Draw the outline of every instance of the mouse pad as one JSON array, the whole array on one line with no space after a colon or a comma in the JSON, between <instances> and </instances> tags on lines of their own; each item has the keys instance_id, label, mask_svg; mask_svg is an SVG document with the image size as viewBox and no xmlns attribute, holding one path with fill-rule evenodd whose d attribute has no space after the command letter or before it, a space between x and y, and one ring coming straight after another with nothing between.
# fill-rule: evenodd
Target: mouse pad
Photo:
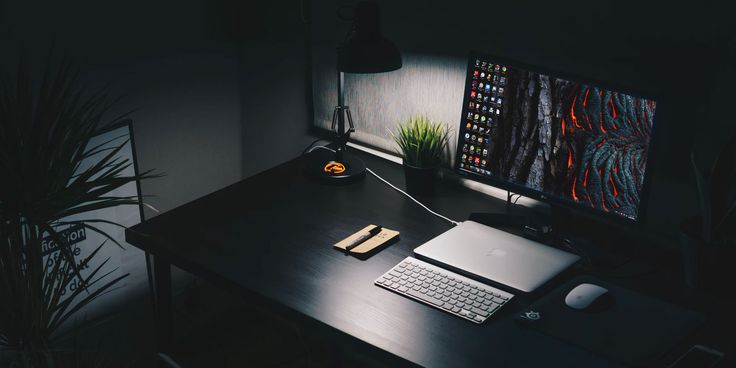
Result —
<instances>
[{"instance_id":1,"label":"mouse pad","mask_svg":"<svg viewBox=\"0 0 736 368\"><path fill-rule=\"evenodd\" d=\"M698 313L622 288L589 276L580 276L553 291L525 310L515 319L524 325L606 357L615 361L634 366L655 366L657 361L696 330L704 321L703 316ZM614 299L614 303L604 310L597 311L575 310L565 305L565 297L572 289L582 283L589 283L605 287Z\"/></svg>"}]
</instances>

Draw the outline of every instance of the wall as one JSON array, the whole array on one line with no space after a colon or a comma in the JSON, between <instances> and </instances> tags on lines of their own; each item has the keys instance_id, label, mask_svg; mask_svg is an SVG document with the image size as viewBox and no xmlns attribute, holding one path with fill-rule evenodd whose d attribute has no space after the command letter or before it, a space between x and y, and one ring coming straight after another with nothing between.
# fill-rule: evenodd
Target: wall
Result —
<instances>
[{"instance_id":1,"label":"wall","mask_svg":"<svg viewBox=\"0 0 736 368\"><path fill-rule=\"evenodd\" d=\"M388 131L411 115L422 114L447 123L456 133L460 112L468 50L475 50L497 55L588 79L610 81L643 90L654 90L659 96L656 126L655 158L649 163L653 173L650 210L645 219L649 231L672 236L679 221L695 210L695 194L689 173L689 151L694 145L705 162L733 130L727 101L734 95L728 88L734 81L733 69L724 63L733 63L735 50L733 38L734 30L725 10L710 6L691 6L630 1L604 2L575 1L569 2L539 2L465 1L445 2L405 1L400 2L380 1L384 34L396 43L404 56L404 67L394 72L370 75L346 75L346 104L350 106L357 125L356 139L390 151L396 150ZM355 2L327 1L314 4L314 23L313 36L315 124L328 129L336 98L335 47L347 32L349 23L338 19L335 9Z\"/></svg>"},{"instance_id":2,"label":"wall","mask_svg":"<svg viewBox=\"0 0 736 368\"><path fill-rule=\"evenodd\" d=\"M138 162L141 170L153 169L167 176L142 182L142 190L148 203L163 212L297 156L309 141L306 133L311 125L307 44L308 28L304 21L301 1L295 0L263 5L225 0L144 1L140 0L112 1L73 0L69 1L4 1L0 2L0 42L3 46L0 72L12 74L21 58L35 71L41 70L50 52L56 61L66 59L79 69L82 80L95 88L109 83L112 97L122 96L108 117L132 110ZM131 268L136 277L145 272L142 264L138 264ZM144 293L143 284L130 288L130 293ZM146 208L146 218L156 216L155 212ZM190 279L177 274L182 286Z\"/></svg>"}]
</instances>

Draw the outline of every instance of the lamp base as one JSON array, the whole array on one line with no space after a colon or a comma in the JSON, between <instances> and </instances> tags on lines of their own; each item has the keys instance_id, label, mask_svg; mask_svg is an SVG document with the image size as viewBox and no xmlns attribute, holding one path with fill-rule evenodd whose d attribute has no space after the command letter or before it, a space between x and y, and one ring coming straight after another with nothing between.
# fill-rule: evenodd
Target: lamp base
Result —
<instances>
[{"instance_id":1,"label":"lamp base","mask_svg":"<svg viewBox=\"0 0 736 368\"><path fill-rule=\"evenodd\" d=\"M308 160L305 169L307 174L322 181L335 184L350 183L361 179L365 177L366 169L364 162L355 156L347 152L342 152L342 158L338 161L334 153L325 154L321 152L314 152Z\"/></svg>"}]
</instances>

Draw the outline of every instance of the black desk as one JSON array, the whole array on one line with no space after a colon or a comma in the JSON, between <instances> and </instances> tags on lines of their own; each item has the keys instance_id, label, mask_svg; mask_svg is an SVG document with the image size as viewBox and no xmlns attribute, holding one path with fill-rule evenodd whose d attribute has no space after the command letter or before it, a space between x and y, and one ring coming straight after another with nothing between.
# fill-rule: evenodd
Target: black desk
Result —
<instances>
[{"instance_id":1,"label":"black desk","mask_svg":"<svg viewBox=\"0 0 736 368\"><path fill-rule=\"evenodd\" d=\"M408 362L431 367L472 367L477 366L532 367L553 365L563 367L600 367L619 366L582 349L518 326L512 319L530 300L519 297L480 326L374 286L372 281L410 253L412 249L450 228L448 224L432 215L370 175L362 181L346 186L328 186L310 180L302 174L302 159L296 159L151 219L126 231L126 241L155 255L159 302L164 304L158 315L162 330L162 344L166 343L171 314L165 307L171 301L169 263L209 280L255 296L272 306L297 313L349 341L359 340L389 354L382 357L394 362ZM332 244L369 223L376 223L401 232L400 241L366 260L358 260L333 249ZM442 188L439 195L427 201L430 206L451 218L464 220L469 212L503 210L504 202L461 188ZM398 185L403 183L401 166L367 155L360 155L369 167Z\"/></svg>"}]
</instances>

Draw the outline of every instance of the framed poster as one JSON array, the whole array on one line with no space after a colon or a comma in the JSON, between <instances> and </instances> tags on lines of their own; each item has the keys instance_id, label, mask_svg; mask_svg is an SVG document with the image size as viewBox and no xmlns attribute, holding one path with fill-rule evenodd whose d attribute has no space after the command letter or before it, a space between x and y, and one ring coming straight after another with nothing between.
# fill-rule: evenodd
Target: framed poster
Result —
<instances>
[{"instance_id":1,"label":"framed poster","mask_svg":"<svg viewBox=\"0 0 736 368\"><path fill-rule=\"evenodd\" d=\"M69 241L75 260L79 264L103 243L101 250L79 271L84 279L99 266L106 262L95 277L107 274L101 281L89 287L87 292L92 293L106 283L127 274L123 279L80 310L67 322L95 319L121 310L126 304L147 292L147 275L145 265L145 253L125 242L124 229L142 222L143 216L142 205L121 205L114 207L95 210L67 217L60 221L105 220L119 225L96 222L89 224L115 239L118 244L90 228L79 225L58 228L60 235ZM82 172L98 162L111 151L123 145L114 158L119 161L126 160L130 163L119 175L124 176L134 176L138 173L132 129L132 123L128 120L105 131L92 138L88 144L88 149L102 145L97 153L85 159L76 171ZM106 194L110 196L140 198L140 184L136 181L126 184ZM60 256L58 245L48 237L42 241L42 249L47 265L53 265ZM79 279L75 279L66 287L65 294L69 295L71 291L84 286ZM83 294L78 296L73 304L84 298Z\"/></svg>"}]
</instances>

